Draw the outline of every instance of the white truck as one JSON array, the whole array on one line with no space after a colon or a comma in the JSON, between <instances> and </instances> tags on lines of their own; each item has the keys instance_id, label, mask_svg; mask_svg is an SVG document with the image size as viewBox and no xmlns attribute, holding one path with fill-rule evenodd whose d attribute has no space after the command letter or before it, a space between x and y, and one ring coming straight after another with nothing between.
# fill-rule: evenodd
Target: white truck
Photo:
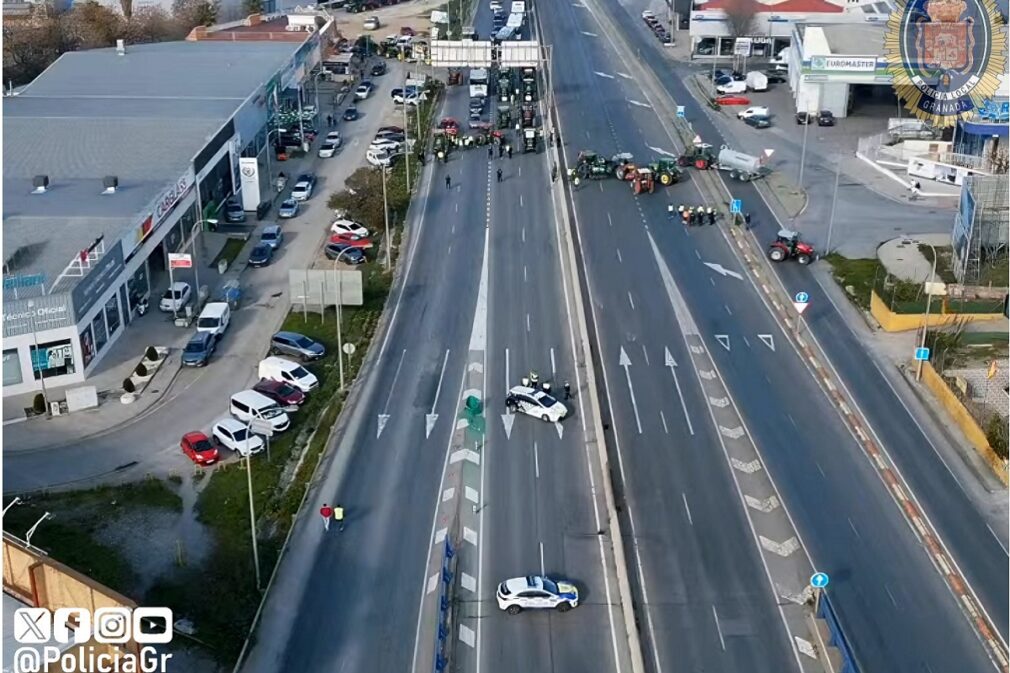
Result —
<instances>
[{"instance_id":1,"label":"white truck","mask_svg":"<svg viewBox=\"0 0 1010 673\"><path fill-rule=\"evenodd\" d=\"M469 92L470 98L485 97L488 95L488 71L483 68L475 68L470 70L469 77Z\"/></svg>"},{"instance_id":2,"label":"white truck","mask_svg":"<svg viewBox=\"0 0 1010 673\"><path fill-rule=\"evenodd\" d=\"M516 13L514 12L510 14L506 23L506 27L511 29L518 40L524 23L524 15L521 13Z\"/></svg>"},{"instance_id":3,"label":"white truck","mask_svg":"<svg viewBox=\"0 0 1010 673\"><path fill-rule=\"evenodd\" d=\"M756 71L747 72L746 81L747 88L753 91L764 91L768 90L768 78L764 73Z\"/></svg>"},{"instance_id":4,"label":"white truck","mask_svg":"<svg viewBox=\"0 0 1010 673\"><path fill-rule=\"evenodd\" d=\"M729 172L731 178L743 181L750 181L767 175L771 171L765 164L764 157L757 157L733 150L723 145L719 152L715 168Z\"/></svg>"}]
</instances>

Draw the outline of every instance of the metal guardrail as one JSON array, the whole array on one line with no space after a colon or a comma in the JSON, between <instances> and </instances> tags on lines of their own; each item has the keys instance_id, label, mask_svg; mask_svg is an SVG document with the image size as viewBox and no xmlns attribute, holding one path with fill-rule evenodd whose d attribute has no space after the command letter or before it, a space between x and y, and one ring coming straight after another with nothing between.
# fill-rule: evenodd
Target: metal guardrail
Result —
<instances>
[{"instance_id":1,"label":"metal guardrail","mask_svg":"<svg viewBox=\"0 0 1010 673\"><path fill-rule=\"evenodd\" d=\"M852 654L849 644L831 604L826 590L822 590L818 599L817 616L825 621L828 627L831 639L829 644L836 648L842 658L842 666L839 673L861 673Z\"/></svg>"},{"instance_id":2,"label":"metal guardrail","mask_svg":"<svg viewBox=\"0 0 1010 673\"><path fill-rule=\"evenodd\" d=\"M433 666L433 673L442 673L446 668L449 658L446 649L447 641L450 630L450 609L451 605L449 589L451 586L454 575L452 565L456 553L448 535L444 542L443 556L440 573L440 586L438 600L438 618L435 636L435 644Z\"/></svg>"}]
</instances>

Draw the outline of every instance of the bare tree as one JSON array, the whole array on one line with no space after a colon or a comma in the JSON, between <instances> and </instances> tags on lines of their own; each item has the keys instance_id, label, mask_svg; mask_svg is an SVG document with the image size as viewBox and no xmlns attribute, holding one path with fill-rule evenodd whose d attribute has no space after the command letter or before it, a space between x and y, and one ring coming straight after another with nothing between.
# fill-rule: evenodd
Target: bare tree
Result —
<instances>
[{"instance_id":1,"label":"bare tree","mask_svg":"<svg viewBox=\"0 0 1010 673\"><path fill-rule=\"evenodd\" d=\"M71 10L60 15L59 20L64 39L73 45L73 49L90 49L111 46L121 34L125 21L117 12L93 0L77 4Z\"/></svg>"},{"instance_id":2,"label":"bare tree","mask_svg":"<svg viewBox=\"0 0 1010 673\"><path fill-rule=\"evenodd\" d=\"M184 26L191 28L197 26L208 26L217 22L219 8L217 0L174 0L172 7L172 15Z\"/></svg>"},{"instance_id":3,"label":"bare tree","mask_svg":"<svg viewBox=\"0 0 1010 673\"><path fill-rule=\"evenodd\" d=\"M247 15L258 14L262 12L265 4L263 0L243 0L243 8L246 14Z\"/></svg>"},{"instance_id":4,"label":"bare tree","mask_svg":"<svg viewBox=\"0 0 1010 673\"><path fill-rule=\"evenodd\" d=\"M724 0L723 9L726 16L726 21L732 37L745 37L753 34L755 16L761 10L761 6L757 0Z\"/></svg>"},{"instance_id":5,"label":"bare tree","mask_svg":"<svg viewBox=\"0 0 1010 673\"><path fill-rule=\"evenodd\" d=\"M56 15L51 9L43 5L34 5L29 16L16 21L5 22L2 32L3 40L3 82L18 85L27 84L53 62L57 57L71 46L66 43Z\"/></svg>"}]
</instances>

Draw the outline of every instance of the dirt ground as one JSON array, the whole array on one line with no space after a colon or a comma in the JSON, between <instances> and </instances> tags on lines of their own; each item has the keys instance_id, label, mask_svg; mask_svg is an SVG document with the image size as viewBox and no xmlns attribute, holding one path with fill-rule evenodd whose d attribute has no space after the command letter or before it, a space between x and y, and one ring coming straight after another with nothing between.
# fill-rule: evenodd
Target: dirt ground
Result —
<instances>
[{"instance_id":1,"label":"dirt ground","mask_svg":"<svg viewBox=\"0 0 1010 673\"><path fill-rule=\"evenodd\" d=\"M387 35L399 34L401 27L410 27L418 33L427 35L430 30L430 17L432 11L447 3L443 0L416 0L410 2L383 8L370 12L351 14L342 9L334 10L338 31L345 36L352 39L362 34L370 34L377 42ZM365 20L372 16L379 17L380 29L373 31L365 31L362 26Z\"/></svg>"}]
</instances>

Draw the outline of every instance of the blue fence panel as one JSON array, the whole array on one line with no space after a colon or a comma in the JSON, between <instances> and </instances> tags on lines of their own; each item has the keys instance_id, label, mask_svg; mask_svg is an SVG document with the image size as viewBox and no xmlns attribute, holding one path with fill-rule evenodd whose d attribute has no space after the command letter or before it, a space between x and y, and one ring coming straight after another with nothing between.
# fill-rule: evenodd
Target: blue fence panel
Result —
<instances>
[{"instance_id":1,"label":"blue fence panel","mask_svg":"<svg viewBox=\"0 0 1010 673\"><path fill-rule=\"evenodd\" d=\"M822 618L828 626L830 634L830 644L837 648L842 658L842 668L840 673L860 673L849 644L831 604L826 590L821 590L818 606L818 617Z\"/></svg>"},{"instance_id":2,"label":"blue fence panel","mask_svg":"<svg viewBox=\"0 0 1010 673\"><path fill-rule=\"evenodd\" d=\"M453 574L450 568L450 564L455 552L448 536L446 536L444 546L441 568L441 579L438 598L438 616L436 632L435 651L433 666L434 673L443 673L448 662L445 652L445 648L449 633L449 625L447 621L449 606L449 594L448 590L453 578Z\"/></svg>"}]
</instances>

